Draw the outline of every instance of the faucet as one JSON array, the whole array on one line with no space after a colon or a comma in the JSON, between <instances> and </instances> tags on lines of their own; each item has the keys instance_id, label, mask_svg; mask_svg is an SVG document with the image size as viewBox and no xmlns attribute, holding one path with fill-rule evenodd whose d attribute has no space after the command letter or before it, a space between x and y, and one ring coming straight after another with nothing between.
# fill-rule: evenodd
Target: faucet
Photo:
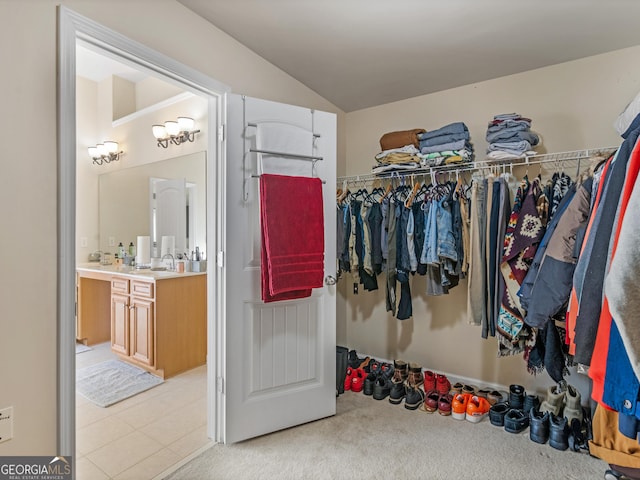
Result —
<instances>
[{"instance_id":1,"label":"faucet","mask_svg":"<svg viewBox=\"0 0 640 480\"><path fill-rule=\"evenodd\" d=\"M175 259L173 255L169 253L164 254L161 259L163 262L164 260L167 256L171 258L172 262L170 271L175 271Z\"/></svg>"}]
</instances>

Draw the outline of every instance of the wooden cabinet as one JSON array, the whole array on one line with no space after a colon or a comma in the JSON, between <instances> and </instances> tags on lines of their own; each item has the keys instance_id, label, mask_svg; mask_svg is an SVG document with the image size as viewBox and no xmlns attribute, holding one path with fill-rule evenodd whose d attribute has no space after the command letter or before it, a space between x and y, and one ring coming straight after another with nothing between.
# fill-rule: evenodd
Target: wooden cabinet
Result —
<instances>
[{"instance_id":1,"label":"wooden cabinet","mask_svg":"<svg viewBox=\"0 0 640 480\"><path fill-rule=\"evenodd\" d=\"M153 289L153 284L140 282L132 282L132 291L130 299L129 320L129 355L132 359L150 366L154 366L154 356L155 334L154 324L155 320L154 307L155 303L151 296Z\"/></svg>"},{"instance_id":2,"label":"wooden cabinet","mask_svg":"<svg viewBox=\"0 0 640 480\"><path fill-rule=\"evenodd\" d=\"M129 325L130 321L129 308L129 296L116 293L111 293L111 350L119 354L129 355Z\"/></svg>"},{"instance_id":3,"label":"wooden cabinet","mask_svg":"<svg viewBox=\"0 0 640 480\"><path fill-rule=\"evenodd\" d=\"M89 344L110 341L112 350L123 360L130 362L164 378L170 377L206 363L206 327L207 307L206 290L207 278L206 274L195 273L177 274L173 276L165 275L160 278L149 275L124 275L119 273L78 268L78 338Z\"/></svg>"},{"instance_id":4,"label":"wooden cabinet","mask_svg":"<svg viewBox=\"0 0 640 480\"><path fill-rule=\"evenodd\" d=\"M154 282L150 281L131 280L120 277L112 277L111 282L111 348L115 353L152 367L154 366L154 324L155 320L154 309Z\"/></svg>"}]
</instances>

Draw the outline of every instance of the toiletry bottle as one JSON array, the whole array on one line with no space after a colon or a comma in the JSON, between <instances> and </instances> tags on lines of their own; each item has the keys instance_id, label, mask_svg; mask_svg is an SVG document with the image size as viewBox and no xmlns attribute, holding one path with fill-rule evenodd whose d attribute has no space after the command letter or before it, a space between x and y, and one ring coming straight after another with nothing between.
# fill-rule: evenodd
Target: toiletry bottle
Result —
<instances>
[{"instance_id":1,"label":"toiletry bottle","mask_svg":"<svg viewBox=\"0 0 640 480\"><path fill-rule=\"evenodd\" d=\"M133 243L134 242L130 242L129 249L129 256L134 257L135 257L136 253L136 248Z\"/></svg>"},{"instance_id":2,"label":"toiletry bottle","mask_svg":"<svg viewBox=\"0 0 640 480\"><path fill-rule=\"evenodd\" d=\"M122 259L123 259L125 255L125 249L122 242L120 242L118 246L118 257Z\"/></svg>"}]
</instances>

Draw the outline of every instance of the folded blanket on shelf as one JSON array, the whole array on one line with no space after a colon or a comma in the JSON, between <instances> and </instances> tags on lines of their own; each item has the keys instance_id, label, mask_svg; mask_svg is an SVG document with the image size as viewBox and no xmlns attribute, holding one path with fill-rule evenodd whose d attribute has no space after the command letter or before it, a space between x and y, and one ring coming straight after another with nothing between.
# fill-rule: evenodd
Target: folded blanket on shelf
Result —
<instances>
[{"instance_id":1,"label":"folded blanket on shelf","mask_svg":"<svg viewBox=\"0 0 640 480\"><path fill-rule=\"evenodd\" d=\"M321 180L317 178L262 174L260 178L260 205L262 246L261 259L262 301L267 302L307 297L311 295L311 289L323 287L324 267L324 218Z\"/></svg>"}]
</instances>

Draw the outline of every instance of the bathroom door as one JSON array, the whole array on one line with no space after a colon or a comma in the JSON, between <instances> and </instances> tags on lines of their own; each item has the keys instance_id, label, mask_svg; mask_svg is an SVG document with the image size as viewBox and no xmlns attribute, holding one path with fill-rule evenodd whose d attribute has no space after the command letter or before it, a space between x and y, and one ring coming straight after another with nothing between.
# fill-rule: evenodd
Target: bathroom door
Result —
<instances>
[{"instance_id":1,"label":"bathroom door","mask_svg":"<svg viewBox=\"0 0 640 480\"><path fill-rule=\"evenodd\" d=\"M324 287L315 289L309 298L267 303L261 302L260 262L261 254L259 202L258 154L248 152L256 147L257 126L265 122L304 132L319 134L312 149L310 142L304 152L294 145L290 153L324 157L315 164L316 175L323 180L325 255L325 276L336 276L336 212L334 194L336 171L336 118L334 114L235 95L227 95L226 151L226 200L225 225L222 232L223 254L218 260L225 307L224 337L225 343L223 380L218 379L218 391L222 406L223 438L227 444L334 415L336 406L335 379L336 289L326 277ZM280 173L312 175L312 161L273 156L263 165L266 173L277 163Z\"/></svg>"},{"instance_id":2,"label":"bathroom door","mask_svg":"<svg viewBox=\"0 0 640 480\"><path fill-rule=\"evenodd\" d=\"M152 186L150 190L152 197L150 204L152 206L151 214L154 248L154 255L160 258L162 249L161 241L164 236L173 236L175 241L174 249L176 253L187 253L186 238L187 234L186 205L186 180L182 178L166 180L151 179Z\"/></svg>"}]
</instances>

